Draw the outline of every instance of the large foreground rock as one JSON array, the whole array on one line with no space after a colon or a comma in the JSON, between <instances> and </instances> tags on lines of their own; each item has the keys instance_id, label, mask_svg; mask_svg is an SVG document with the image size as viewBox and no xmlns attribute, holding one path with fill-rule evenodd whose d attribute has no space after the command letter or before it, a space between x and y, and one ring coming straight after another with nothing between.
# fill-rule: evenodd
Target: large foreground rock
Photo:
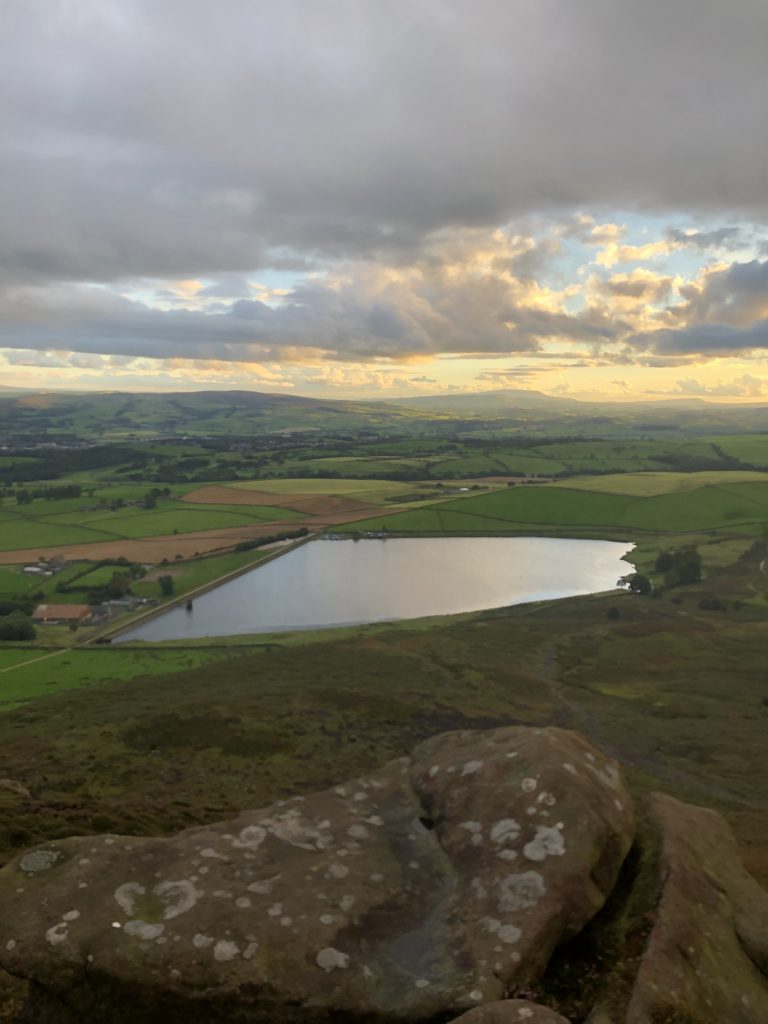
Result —
<instances>
[{"instance_id":1,"label":"large foreground rock","mask_svg":"<svg viewBox=\"0 0 768 1024\"><path fill-rule=\"evenodd\" d=\"M768 895L742 867L733 835L721 815L656 793L651 800L652 823L660 835L659 871L662 884L653 927L637 975L627 1015L627 1024L656 1024L659 1020L726 1024L768 1024Z\"/></svg>"},{"instance_id":2,"label":"large foreground rock","mask_svg":"<svg viewBox=\"0 0 768 1024\"><path fill-rule=\"evenodd\" d=\"M0 872L0 965L34 983L29 1022L161 1022L423 1021L503 998L514 986L529 984L542 973L556 944L577 934L605 902L633 837L632 806L615 764L579 736L554 729L508 729L440 735L375 774L309 797L289 800L218 825L190 830L170 839L108 837L68 839L26 853Z\"/></svg>"}]
</instances>

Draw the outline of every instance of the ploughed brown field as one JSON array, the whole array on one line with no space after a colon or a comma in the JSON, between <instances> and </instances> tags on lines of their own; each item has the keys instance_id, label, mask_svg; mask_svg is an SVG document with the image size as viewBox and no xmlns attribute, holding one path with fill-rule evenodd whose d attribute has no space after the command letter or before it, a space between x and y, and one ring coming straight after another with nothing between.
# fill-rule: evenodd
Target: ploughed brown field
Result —
<instances>
[{"instance_id":1,"label":"ploughed brown field","mask_svg":"<svg viewBox=\"0 0 768 1024\"><path fill-rule=\"evenodd\" d=\"M159 563L164 558L172 561L178 556L185 558L230 549L240 542L274 534L286 528L292 530L305 527L312 532L321 532L330 527L357 520L381 515L381 507L357 506L345 512L338 511L287 520L282 519L251 526L233 527L175 535L167 535L135 539L122 539L84 544L50 546L0 552L0 564L17 564L57 556L70 560L95 560L123 557L135 562L153 564Z\"/></svg>"}]
</instances>

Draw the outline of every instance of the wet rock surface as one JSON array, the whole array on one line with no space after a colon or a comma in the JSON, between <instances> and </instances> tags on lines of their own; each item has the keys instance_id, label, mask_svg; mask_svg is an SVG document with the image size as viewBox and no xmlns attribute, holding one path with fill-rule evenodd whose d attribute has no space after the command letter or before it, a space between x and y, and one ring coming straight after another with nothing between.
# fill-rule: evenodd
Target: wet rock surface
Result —
<instances>
[{"instance_id":1,"label":"wet rock surface","mask_svg":"<svg viewBox=\"0 0 768 1024\"><path fill-rule=\"evenodd\" d=\"M374 774L307 797L288 800L217 825L189 830L168 839L103 836L63 840L26 852L0 872L0 966L33 982L27 1022L157 1022L429 1021L494 1002L541 975L556 945L578 934L610 894L634 833L631 802L616 764L581 737L561 730L514 728L440 735ZM531 1022L559 1020L541 1007Z\"/></svg>"}]
</instances>

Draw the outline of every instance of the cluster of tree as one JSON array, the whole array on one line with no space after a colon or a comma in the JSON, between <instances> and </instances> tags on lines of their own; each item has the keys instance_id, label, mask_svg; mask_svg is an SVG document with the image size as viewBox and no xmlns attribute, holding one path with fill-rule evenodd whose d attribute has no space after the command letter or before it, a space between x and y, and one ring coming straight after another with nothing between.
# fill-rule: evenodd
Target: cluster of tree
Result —
<instances>
[{"instance_id":1,"label":"cluster of tree","mask_svg":"<svg viewBox=\"0 0 768 1024\"><path fill-rule=\"evenodd\" d=\"M0 641L27 641L35 639L36 635L36 630L31 620L27 617L8 616L0 620Z\"/></svg>"},{"instance_id":2,"label":"cluster of tree","mask_svg":"<svg viewBox=\"0 0 768 1024\"><path fill-rule=\"evenodd\" d=\"M702 563L701 556L695 545L685 545L678 549L661 551L657 557L654 566L655 572L664 575L665 586L672 587L698 582L702 575Z\"/></svg>"},{"instance_id":3,"label":"cluster of tree","mask_svg":"<svg viewBox=\"0 0 768 1024\"><path fill-rule=\"evenodd\" d=\"M234 550L238 552L252 550L278 541L298 539L308 535L309 531L305 526L294 531L288 531L251 540L241 542L236 545Z\"/></svg>"},{"instance_id":4,"label":"cluster of tree","mask_svg":"<svg viewBox=\"0 0 768 1024\"><path fill-rule=\"evenodd\" d=\"M30 489L24 488L15 492L16 501L20 505L26 505L37 499L48 500L58 500L82 497L82 487L77 484L62 484Z\"/></svg>"},{"instance_id":5,"label":"cluster of tree","mask_svg":"<svg viewBox=\"0 0 768 1024\"><path fill-rule=\"evenodd\" d=\"M37 602L35 597L24 595L15 595L0 599L0 617L5 617L11 615L20 615L30 616L35 607Z\"/></svg>"},{"instance_id":6,"label":"cluster of tree","mask_svg":"<svg viewBox=\"0 0 768 1024\"><path fill-rule=\"evenodd\" d=\"M161 489L156 487L151 489L144 495L143 502L145 508L149 509L153 509L157 507L158 499L162 497L168 499L171 495L171 489L167 486Z\"/></svg>"},{"instance_id":7,"label":"cluster of tree","mask_svg":"<svg viewBox=\"0 0 768 1024\"><path fill-rule=\"evenodd\" d=\"M121 445L104 445L100 446L69 448L60 448L53 451L47 450L42 454L32 453L27 449L6 453L12 456L16 454L28 461L31 454L35 461L29 461L0 465L0 483L19 483L58 479L71 473L116 466L126 463L137 469L146 465L150 457L147 453Z\"/></svg>"},{"instance_id":8,"label":"cluster of tree","mask_svg":"<svg viewBox=\"0 0 768 1024\"><path fill-rule=\"evenodd\" d=\"M651 593L653 589L653 585L648 577L641 573L637 572L622 578L619 582L626 583L630 592L643 595L647 595Z\"/></svg>"}]
</instances>

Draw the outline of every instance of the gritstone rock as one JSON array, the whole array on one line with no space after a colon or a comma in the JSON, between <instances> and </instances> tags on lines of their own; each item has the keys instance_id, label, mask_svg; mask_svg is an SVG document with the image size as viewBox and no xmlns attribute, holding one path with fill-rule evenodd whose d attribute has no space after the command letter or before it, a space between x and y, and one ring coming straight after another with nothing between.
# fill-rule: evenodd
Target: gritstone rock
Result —
<instances>
[{"instance_id":1,"label":"gritstone rock","mask_svg":"<svg viewBox=\"0 0 768 1024\"><path fill-rule=\"evenodd\" d=\"M421 1021L502 999L507 992L540 976L557 944L579 933L608 897L633 837L632 805L616 764L578 735L560 730L514 727L482 732L459 732L436 737L376 773L304 798L294 798L219 824L188 830L168 839L101 836L56 841L23 854L0 872L0 966L33 982L27 1020L55 1024L175 1022Z\"/></svg>"}]
</instances>

